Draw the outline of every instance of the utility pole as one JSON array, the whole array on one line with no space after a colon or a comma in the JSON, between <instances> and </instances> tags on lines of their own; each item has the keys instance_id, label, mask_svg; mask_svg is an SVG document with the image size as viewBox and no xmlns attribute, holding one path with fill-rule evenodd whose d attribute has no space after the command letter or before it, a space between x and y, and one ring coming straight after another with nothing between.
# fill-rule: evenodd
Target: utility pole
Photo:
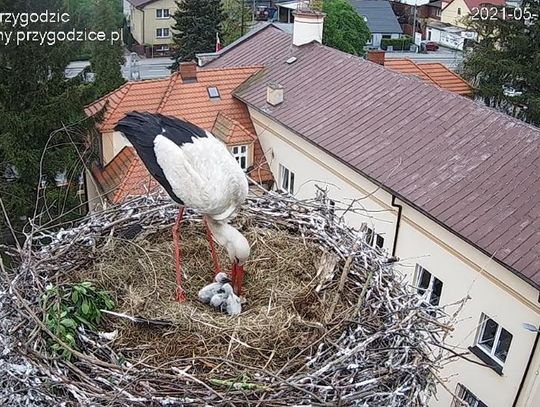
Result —
<instances>
[{"instance_id":1,"label":"utility pole","mask_svg":"<svg viewBox=\"0 0 540 407\"><path fill-rule=\"evenodd\" d=\"M417 0L415 0L414 5L414 11L413 24L412 31L413 41L415 45L419 45L417 44L416 43L416 28L417 10Z\"/></svg>"},{"instance_id":2,"label":"utility pole","mask_svg":"<svg viewBox=\"0 0 540 407\"><path fill-rule=\"evenodd\" d=\"M241 8L240 10L241 14L241 36L245 35L244 34L244 0L240 0Z\"/></svg>"}]
</instances>

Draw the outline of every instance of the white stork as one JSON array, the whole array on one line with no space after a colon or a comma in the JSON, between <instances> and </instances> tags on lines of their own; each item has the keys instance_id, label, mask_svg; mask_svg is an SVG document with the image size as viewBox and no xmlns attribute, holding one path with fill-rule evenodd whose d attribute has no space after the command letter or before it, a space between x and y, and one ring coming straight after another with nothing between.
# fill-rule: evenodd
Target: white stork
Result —
<instances>
[{"instance_id":1,"label":"white stork","mask_svg":"<svg viewBox=\"0 0 540 407\"><path fill-rule=\"evenodd\" d=\"M215 268L215 274L220 273L218 260L213 244L212 235L216 242L225 248L233 264L231 275L234 290L240 296L243 280L243 265L250 255L250 246L246 238L227 222L245 200L248 192L248 183L245 173L223 143L217 139L209 132L177 118L158 114L131 112L118 122L114 130L121 132L129 140L150 173L164 188L174 201L181 205L173 230L173 237L175 245L177 284L177 302L185 301L185 294L182 288L182 276L180 268L180 253L178 237L178 231L183 217L184 207L188 206L202 213L206 225Z\"/></svg>"}]
</instances>

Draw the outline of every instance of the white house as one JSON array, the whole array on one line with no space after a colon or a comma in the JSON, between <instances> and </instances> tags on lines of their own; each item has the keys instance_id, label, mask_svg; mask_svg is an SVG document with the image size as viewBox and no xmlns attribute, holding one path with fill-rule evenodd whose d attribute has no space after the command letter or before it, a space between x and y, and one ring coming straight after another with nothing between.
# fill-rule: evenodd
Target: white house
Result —
<instances>
[{"instance_id":1,"label":"white house","mask_svg":"<svg viewBox=\"0 0 540 407\"><path fill-rule=\"evenodd\" d=\"M270 25L217 55L208 67L265 65L264 70L237 89L235 97L246 104L267 160L280 188L300 197L314 196L316 185L328 188L330 198L344 202L355 199L365 208L363 213L346 215L352 225L368 224L375 232L372 243L401 258L399 265L412 287L433 303L450 304L468 298L462 309L451 305L446 308L450 314L459 311L460 321L446 343L453 361L444 368L437 394L429 403L433 406L487 406L540 406L540 359L539 334L525 329L524 323L540 327L540 236L538 187L540 183L540 130L460 96L365 60L321 45L320 30L304 31L308 14L294 20L305 24L295 26L293 36ZM281 101L266 99L276 89L283 92ZM322 24L322 19L313 12L311 24ZM281 85L269 90L269 83Z\"/></svg>"}]
</instances>

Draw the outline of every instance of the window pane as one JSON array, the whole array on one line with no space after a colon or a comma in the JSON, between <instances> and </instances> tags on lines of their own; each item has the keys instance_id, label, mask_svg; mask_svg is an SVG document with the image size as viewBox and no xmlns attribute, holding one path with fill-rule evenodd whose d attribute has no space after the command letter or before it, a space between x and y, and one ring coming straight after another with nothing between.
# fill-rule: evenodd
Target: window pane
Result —
<instances>
[{"instance_id":1,"label":"window pane","mask_svg":"<svg viewBox=\"0 0 540 407\"><path fill-rule=\"evenodd\" d=\"M169 17L169 9L164 9L163 12L163 16L165 17Z\"/></svg>"},{"instance_id":2,"label":"window pane","mask_svg":"<svg viewBox=\"0 0 540 407\"><path fill-rule=\"evenodd\" d=\"M241 152L244 153L246 152L247 147L245 146L241 146Z\"/></svg>"},{"instance_id":3,"label":"window pane","mask_svg":"<svg viewBox=\"0 0 540 407\"><path fill-rule=\"evenodd\" d=\"M501 332L499 337L499 341L496 348L495 352L495 356L499 359L504 362L506 359L508 352L512 339L512 334L511 334L507 331L505 329L501 329Z\"/></svg>"},{"instance_id":4,"label":"window pane","mask_svg":"<svg viewBox=\"0 0 540 407\"><path fill-rule=\"evenodd\" d=\"M420 292L422 292L428 289L429 287L430 282L431 278L431 273L430 273L426 270L420 267L420 273L418 285L419 288L424 289Z\"/></svg>"},{"instance_id":5,"label":"window pane","mask_svg":"<svg viewBox=\"0 0 540 407\"><path fill-rule=\"evenodd\" d=\"M439 303L443 285L442 281L435 277L433 277L432 294L431 293L430 303L433 305L438 305Z\"/></svg>"},{"instance_id":6,"label":"window pane","mask_svg":"<svg viewBox=\"0 0 540 407\"><path fill-rule=\"evenodd\" d=\"M156 12L156 17L161 18L162 16L162 11L161 9L157 9Z\"/></svg>"},{"instance_id":7,"label":"window pane","mask_svg":"<svg viewBox=\"0 0 540 407\"><path fill-rule=\"evenodd\" d=\"M234 155L238 154L238 147L233 147L233 148L232 150Z\"/></svg>"},{"instance_id":8,"label":"window pane","mask_svg":"<svg viewBox=\"0 0 540 407\"><path fill-rule=\"evenodd\" d=\"M282 188L286 190L288 190L289 184L289 179L288 181L289 175L289 170L283 167L282 185Z\"/></svg>"},{"instance_id":9,"label":"window pane","mask_svg":"<svg viewBox=\"0 0 540 407\"><path fill-rule=\"evenodd\" d=\"M378 248L382 248L384 244L384 238L380 235L377 234L376 237L376 245Z\"/></svg>"},{"instance_id":10,"label":"window pane","mask_svg":"<svg viewBox=\"0 0 540 407\"><path fill-rule=\"evenodd\" d=\"M493 348L494 343L494 339L497 331L498 325L496 322L491 319L487 318L484 323L484 328L480 339L479 344L490 350Z\"/></svg>"},{"instance_id":11,"label":"window pane","mask_svg":"<svg viewBox=\"0 0 540 407\"><path fill-rule=\"evenodd\" d=\"M366 242L371 246L373 245L374 234L372 229L371 228L367 228L366 238Z\"/></svg>"},{"instance_id":12,"label":"window pane","mask_svg":"<svg viewBox=\"0 0 540 407\"><path fill-rule=\"evenodd\" d=\"M294 193L294 177L295 177L293 172L290 172L290 187L289 191L291 194Z\"/></svg>"},{"instance_id":13,"label":"window pane","mask_svg":"<svg viewBox=\"0 0 540 407\"><path fill-rule=\"evenodd\" d=\"M242 169L246 169L246 158L247 157L243 156L241 157L240 158L240 165Z\"/></svg>"}]
</instances>

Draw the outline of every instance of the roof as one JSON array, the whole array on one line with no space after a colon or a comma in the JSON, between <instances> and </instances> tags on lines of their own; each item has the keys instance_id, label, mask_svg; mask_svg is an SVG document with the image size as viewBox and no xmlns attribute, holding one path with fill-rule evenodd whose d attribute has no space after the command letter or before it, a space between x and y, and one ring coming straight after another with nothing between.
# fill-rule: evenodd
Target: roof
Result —
<instances>
[{"instance_id":1,"label":"roof","mask_svg":"<svg viewBox=\"0 0 540 407\"><path fill-rule=\"evenodd\" d=\"M109 164L102 168L96 163L92 166L92 173L96 181L112 203L119 203L130 197L144 195L154 191L160 187L158 183L151 177L146 168L132 147L124 147Z\"/></svg>"},{"instance_id":2,"label":"roof","mask_svg":"<svg viewBox=\"0 0 540 407\"><path fill-rule=\"evenodd\" d=\"M116 124L126 113L136 110L175 116L193 123L211 132L218 118L227 118L227 139L233 144L248 140L253 143L254 154L253 159L255 168L250 174L256 181L265 182L273 179L245 104L233 97L233 91L242 83L261 68L260 66L250 66L252 67L211 69L197 72L197 82L184 83L179 73L163 79L128 82L85 108L86 115L93 115L104 109L103 118L98 128L101 133L113 132ZM125 177L129 174L132 179L127 181L126 191L136 184L146 185L146 179L149 175L136 157L135 164L128 160L130 153L123 150L123 155L119 154L102 170L103 174L97 178L104 191L120 188ZM217 87L221 96L217 99L209 98L208 87ZM108 195L116 203L127 197L126 193L118 195ZM132 174L127 169L132 169Z\"/></svg>"},{"instance_id":3,"label":"roof","mask_svg":"<svg viewBox=\"0 0 540 407\"><path fill-rule=\"evenodd\" d=\"M485 4L493 5L498 6L503 6L506 4L506 0L464 0L464 1L470 11L471 9L475 7L480 7L480 5ZM450 4L452 4L454 0L449 0L442 8L443 10L447 8Z\"/></svg>"},{"instance_id":4,"label":"roof","mask_svg":"<svg viewBox=\"0 0 540 407\"><path fill-rule=\"evenodd\" d=\"M265 70L251 79L236 92L236 96L254 109L278 122L383 188L506 267L534 286L540 289L540 170L540 130L471 100L365 60L316 43L295 47L290 45L290 36L270 26L210 63L210 67L232 64L266 64ZM285 101L274 108L266 103L266 85L269 81L284 85ZM298 58L291 64L284 63L291 56Z\"/></svg>"},{"instance_id":5,"label":"roof","mask_svg":"<svg viewBox=\"0 0 540 407\"><path fill-rule=\"evenodd\" d=\"M433 84L449 91L462 95L472 95L472 88L467 82L444 65L440 63L416 63L409 59L389 59L384 62L386 68L409 75L414 75L429 83Z\"/></svg>"},{"instance_id":6,"label":"roof","mask_svg":"<svg viewBox=\"0 0 540 407\"><path fill-rule=\"evenodd\" d=\"M147 5L156 1L158 0L126 0L135 7L141 9L145 7Z\"/></svg>"},{"instance_id":7,"label":"roof","mask_svg":"<svg viewBox=\"0 0 540 407\"><path fill-rule=\"evenodd\" d=\"M349 0L352 5L362 16L366 17L367 21L366 22L371 33L404 33L394 13L389 1L385 0Z\"/></svg>"}]
</instances>

